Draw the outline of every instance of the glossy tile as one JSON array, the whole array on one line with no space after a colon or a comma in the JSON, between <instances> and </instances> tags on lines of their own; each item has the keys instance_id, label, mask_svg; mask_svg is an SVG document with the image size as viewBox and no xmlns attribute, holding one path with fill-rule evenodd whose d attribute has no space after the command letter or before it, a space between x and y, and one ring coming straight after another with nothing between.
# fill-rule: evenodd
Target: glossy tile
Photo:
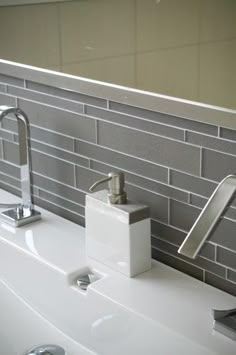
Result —
<instances>
[{"instance_id":1,"label":"glossy tile","mask_svg":"<svg viewBox=\"0 0 236 355\"><path fill-rule=\"evenodd\" d=\"M70 63L82 60L101 58L112 56L118 56L134 52L134 0L124 0L118 1L103 0L98 2L89 2L85 1L81 2L73 2L60 4L60 19L61 29L62 51L62 60L63 64ZM116 15L114 18L114 12Z\"/></svg>"},{"instance_id":2,"label":"glossy tile","mask_svg":"<svg viewBox=\"0 0 236 355\"><path fill-rule=\"evenodd\" d=\"M236 290L235 283L231 282L209 272L205 272L205 282L209 284L214 287L218 288L235 296L236 296Z\"/></svg>"},{"instance_id":3,"label":"glossy tile","mask_svg":"<svg viewBox=\"0 0 236 355\"><path fill-rule=\"evenodd\" d=\"M236 252L233 252L229 250L219 247L217 247L217 256L216 260L221 264L225 265L231 268L236 269Z\"/></svg>"},{"instance_id":4,"label":"glossy tile","mask_svg":"<svg viewBox=\"0 0 236 355\"><path fill-rule=\"evenodd\" d=\"M90 116L111 122L117 123L128 127L135 128L139 130L148 132L163 136L169 137L174 139L184 141L184 130L179 129L174 127L167 126L163 124L159 124L154 121L144 120L137 117L114 112L110 110L104 110L96 107L85 105L85 113Z\"/></svg>"},{"instance_id":5,"label":"glossy tile","mask_svg":"<svg viewBox=\"0 0 236 355\"><path fill-rule=\"evenodd\" d=\"M56 107L58 108L62 108L65 110L73 111L79 113L83 113L83 104L76 102L71 101L60 98L50 95L43 94L41 93L26 89L9 86L8 89L8 93L19 98L24 98L33 101Z\"/></svg>"},{"instance_id":6,"label":"glossy tile","mask_svg":"<svg viewBox=\"0 0 236 355\"><path fill-rule=\"evenodd\" d=\"M19 99L19 107L25 111L28 115L32 124L37 125L40 119L40 127L51 130L55 130L55 126L57 132L69 136L83 139L87 141L95 142L96 139L95 134L95 121L91 119L80 114L77 114L60 109L40 104L30 101L23 99Z\"/></svg>"},{"instance_id":7,"label":"glossy tile","mask_svg":"<svg viewBox=\"0 0 236 355\"><path fill-rule=\"evenodd\" d=\"M210 197L217 185L214 183L199 177L194 176L186 174L183 173L178 171L172 170L170 170L170 184L174 186L197 194L203 196Z\"/></svg>"},{"instance_id":8,"label":"glossy tile","mask_svg":"<svg viewBox=\"0 0 236 355\"><path fill-rule=\"evenodd\" d=\"M191 46L174 48L170 48L163 50L158 50L146 53L139 53L137 56L137 88L161 94L197 101L198 97L198 46Z\"/></svg>"},{"instance_id":9,"label":"glossy tile","mask_svg":"<svg viewBox=\"0 0 236 355\"><path fill-rule=\"evenodd\" d=\"M62 97L60 98L71 100L69 101L74 101L85 104L89 104L100 107L107 107L107 100L92 96L86 95L81 93L63 89L58 87L55 87L34 82L26 80L26 84L27 88L31 90L39 92L57 97Z\"/></svg>"},{"instance_id":10,"label":"glossy tile","mask_svg":"<svg viewBox=\"0 0 236 355\"><path fill-rule=\"evenodd\" d=\"M182 229L186 231L189 231L195 221L200 213L200 209L194 207L187 204L182 203L178 201L172 200L170 200L170 224L178 228Z\"/></svg>"},{"instance_id":11,"label":"glossy tile","mask_svg":"<svg viewBox=\"0 0 236 355\"><path fill-rule=\"evenodd\" d=\"M6 75L0 73L0 82L4 82L6 84L22 87L24 87L24 80L19 78L14 77Z\"/></svg>"},{"instance_id":12,"label":"glossy tile","mask_svg":"<svg viewBox=\"0 0 236 355\"><path fill-rule=\"evenodd\" d=\"M5 59L18 62L41 67L45 67L59 65L60 61L59 41L57 8L56 4L49 4L42 6L39 5L19 7L15 6L5 7L1 7L0 18L0 31L1 57ZM14 22L14 26L10 25Z\"/></svg>"},{"instance_id":13,"label":"glossy tile","mask_svg":"<svg viewBox=\"0 0 236 355\"><path fill-rule=\"evenodd\" d=\"M104 122L98 121L98 141L100 145L131 155L157 163L166 166L168 166L179 169L184 171L191 172L197 175L199 174L200 160L200 153L199 149L176 141L138 131Z\"/></svg>"},{"instance_id":14,"label":"glossy tile","mask_svg":"<svg viewBox=\"0 0 236 355\"><path fill-rule=\"evenodd\" d=\"M64 72L70 74L77 75L82 77L100 81L120 85L131 87L135 87L135 54L130 55L116 56L108 58L104 58L100 59L83 61L79 62L79 61L71 63L63 63L62 67Z\"/></svg>"},{"instance_id":15,"label":"glossy tile","mask_svg":"<svg viewBox=\"0 0 236 355\"><path fill-rule=\"evenodd\" d=\"M221 219L215 228L211 236L210 240L216 244L230 249L231 250L235 252L236 251L235 236L236 221L233 221L225 219Z\"/></svg>"},{"instance_id":16,"label":"glossy tile","mask_svg":"<svg viewBox=\"0 0 236 355\"><path fill-rule=\"evenodd\" d=\"M223 0L225 1L217 0L201 0L200 15L200 41L209 41L220 40L234 37L236 35L235 22L235 14L236 9L234 0Z\"/></svg>"},{"instance_id":17,"label":"glossy tile","mask_svg":"<svg viewBox=\"0 0 236 355\"><path fill-rule=\"evenodd\" d=\"M146 176L157 181L163 182L167 183L168 179L168 169L153 163L133 157L96 145L85 142L79 140L75 140L75 152L84 156L107 164L114 165L121 170L126 170L141 175Z\"/></svg>"},{"instance_id":18,"label":"glossy tile","mask_svg":"<svg viewBox=\"0 0 236 355\"><path fill-rule=\"evenodd\" d=\"M224 277L225 277L226 273L226 270L224 266L215 263L210 260L205 259L207 258L202 258L201 256L197 256L196 259L190 259L186 257L179 255L177 251L178 247L169 243L164 241L157 238L153 238L153 246L161 250L162 251L172 255L176 257L178 257L184 260L190 264L194 265L203 269L211 272L219 276Z\"/></svg>"},{"instance_id":19,"label":"glossy tile","mask_svg":"<svg viewBox=\"0 0 236 355\"><path fill-rule=\"evenodd\" d=\"M220 181L228 175L233 174L235 173L236 161L236 156L224 154L215 151L204 149L203 148L202 165L202 176L212 180L220 182Z\"/></svg>"},{"instance_id":20,"label":"glossy tile","mask_svg":"<svg viewBox=\"0 0 236 355\"><path fill-rule=\"evenodd\" d=\"M173 0L157 2L152 0L145 0L147 1L137 0L137 50L140 52L153 50L158 48L162 48L182 46L190 44L197 43L199 39L199 0L194 0L190 1L186 0L181 0L177 1Z\"/></svg>"},{"instance_id":21,"label":"glossy tile","mask_svg":"<svg viewBox=\"0 0 236 355\"><path fill-rule=\"evenodd\" d=\"M163 184L156 181L139 176L136 175L126 171L124 171L125 173L125 178L126 182L135 185L135 186L140 187L164 196L185 202L189 201L188 200L188 193L185 192L174 188L166 184ZM99 162L93 161L91 161L90 166L90 168L102 173L107 174L112 171L119 171L120 170L115 168L115 169L108 165Z\"/></svg>"},{"instance_id":22,"label":"glossy tile","mask_svg":"<svg viewBox=\"0 0 236 355\"><path fill-rule=\"evenodd\" d=\"M199 101L219 106L235 109L236 75L235 71L236 51L236 39L231 40L205 43L200 45L200 69L199 92Z\"/></svg>"},{"instance_id":23,"label":"glossy tile","mask_svg":"<svg viewBox=\"0 0 236 355\"><path fill-rule=\"evenodd\" d=\"M111 101L110 100L109 105L111 110L130 115L140 117L145 120L146 119L161 123L168 126L173 126L177 128L187 129L211 135L217 136L218 130L216 126L211 125L201 122L194 121L189 119L181 118L183 117L172 116L164 113L158 112L158 106L156 111L152 111L138 107L134 106L127 105Z\"/></svg>"},{"instance_id":24,"label":"glossy tile","mask_svg":"<svg viewBox=\"0 0 236 355\"><path fill-rule=\"evenodd\" d=\"M33 172L33 179L34 185L41 189L48 191L65 199L70 200L81 205L84 205L85 195L85 193L75 188L76 187L69 186L54 180L42 175L36 174L38 173Z\"/></svg>"}]
</instances>

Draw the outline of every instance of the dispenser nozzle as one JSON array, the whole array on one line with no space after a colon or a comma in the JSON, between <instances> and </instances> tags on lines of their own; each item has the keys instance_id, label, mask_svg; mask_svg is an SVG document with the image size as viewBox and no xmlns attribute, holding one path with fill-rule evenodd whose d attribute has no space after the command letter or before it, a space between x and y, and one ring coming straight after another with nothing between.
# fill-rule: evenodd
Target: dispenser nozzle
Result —
<instances>
[{"instance_id":1,"label":"dispenser nozzle","mask_svg":"<svg viewBox=\"0 0 236 355\"><path fill-rule=\"evenodd\" d=\"M110 203L115 204L125 204L127 201L127 196L125 191L124 190L125 181L123 172L119 172L115 173L116 172L112 172L107 175L109 176L100 180L99 180L92 185L89 189L90 192L94 192L97 186L105 182L108 182L108 196Z\"/></svg>"}]
</instances>

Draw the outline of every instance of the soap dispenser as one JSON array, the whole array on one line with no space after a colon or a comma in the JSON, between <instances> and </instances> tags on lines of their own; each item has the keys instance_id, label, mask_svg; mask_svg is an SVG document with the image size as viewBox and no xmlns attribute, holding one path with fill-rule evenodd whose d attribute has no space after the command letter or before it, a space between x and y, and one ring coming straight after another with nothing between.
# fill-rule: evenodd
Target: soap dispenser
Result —
<instances>
[{"instance_id":1,"label":"soap dispenser","mask_svg":"<svg viewBox=\"0 0 236 355\"><path fill-rule=\"evenodd\" d=\"M98 185L108 182L108 190L102 190L86 195L86 206L85 210L86 220L86 245L87 255L94 259L129 277L132 277L151 269L151 250L150 213L148 207L128 200L124 188L124 174L121 172L110 172L107 177L94 183L90 188L90 192L94 191Z\"/></svg>"}]
</instances>

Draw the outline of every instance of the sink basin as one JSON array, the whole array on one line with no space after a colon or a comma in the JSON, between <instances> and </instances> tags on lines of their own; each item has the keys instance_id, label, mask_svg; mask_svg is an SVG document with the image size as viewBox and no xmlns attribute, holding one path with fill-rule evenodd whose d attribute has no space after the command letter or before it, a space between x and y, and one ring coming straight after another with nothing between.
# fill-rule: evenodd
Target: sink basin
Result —
<instances>
[{"instance_id":1,"label":"sink basin","mask_svg":"<svg viewBox=\"0 0 236 355\"><path fill-rule=\"evenodd\" d=\"M0 355L16 355L25 354L28 349L38 344L44 344L53 343L59 345L67 350L67 354L76 354L81 355L92 354L94 353L72 340L49 322L33 308L20 296L5 282L1 279L0 284L0 293L1 325L2 323L0 334Z\"/></svg>"},{"instance_id":2,"label":"sink basin","mask_svg":"<svg viewBox=\"0 0 236 355\"><path fill-rule=\"evenodd\" d=\"M43 220L15 229L0 222L0 312L1 316L0 329L0 355L23 355L27 349L40 344L54 343L64 348L69 355L89 354L114 355L144 355L171 355L175 354L186 355L235 354L235 342L212 330L211 309L235 308L236 304L235 298L155 261L151 270L133 279L128 278L86 257L84 229L45 210L41 210ZM92 283L84 288L79 287L79 281L88 273L94 275ZM0 190L0 200L15 202L16 197Z\"/></svg>"}]
</instances>

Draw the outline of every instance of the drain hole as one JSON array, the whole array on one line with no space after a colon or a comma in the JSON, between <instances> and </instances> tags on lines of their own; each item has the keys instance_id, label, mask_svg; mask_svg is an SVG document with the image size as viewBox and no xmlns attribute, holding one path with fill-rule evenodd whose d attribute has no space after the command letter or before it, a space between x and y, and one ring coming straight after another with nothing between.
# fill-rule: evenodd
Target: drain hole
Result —
<instances>
[{"instance_id":1,"label":"drain hole","mask_svg":"<svg viewBox=\"0 0 236 355\"><path fill-rule=\"evenodd\" d=\"M82 290L86 291L89 285L94 282L100 279L100 277L92 273L88 273L80 276L79 277L76 282L78 287Z\"/></svg>"}]
</instances>

